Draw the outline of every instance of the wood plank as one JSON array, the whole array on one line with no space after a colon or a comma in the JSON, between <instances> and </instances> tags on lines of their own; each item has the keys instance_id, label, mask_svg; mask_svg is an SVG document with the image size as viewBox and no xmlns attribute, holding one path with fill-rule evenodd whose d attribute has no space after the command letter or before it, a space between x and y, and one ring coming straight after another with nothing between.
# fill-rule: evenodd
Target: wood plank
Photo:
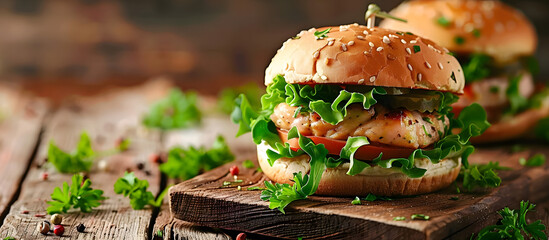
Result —
<instances>
[{"instance_id":1,"label":"wood plank","mask_svg":"<svg viewBox=\"0 0 549 240\"><path fill-rule=\"evenodd\" d=\"M140 117L147 109L151 102L164 96L169 88L169 84L162 82L153 82L133 89L113 91L96 98L80 98L63 104L47 124L42 142L27 177L23 182L21 195L15 204L11 208L4 224L0 228L0 236L12 236L18 239L26 239L45 238L35 230L36 224L44 219L35 216L35 214L44 214L47 206L45 201L49 200L54 187L61 186L63 181L70 181L71 175L57 173L49 168L50 176L46 182L38 177L45 170L37 167L43 160L47 154L48 143L51 138L63 149L74 149L82 130L86 130L92 139L94 149L104 150L112 147L119 138L124 137L132 139L132 145L130 151L97 161L107 161L108 170L102 170L97 167L97 162L89 175L93 188L104 190L108 199L90 213L81 213L75 209L64 215L65 236L75 239L143 239L149 236L149 225L154 211L149 208L137 211L130 208L129 199L113 193L113 184L127 169L136 170L136 163L143 162L149 174L144 171L137 171L136 175L140 178L149 180L151 192L159 192L159 173L147 160L150 154L157 151L159 147L159 133L144 130L140 125ZM85 233L78 233L74 227L81 223L87 226ZM21 210L28 210L30 214L23 214Z\"/></svg>"},{"instance_id":2,"label":"wood plank","mask_svg":"<svg viewBox=\"0 0 549 240\"><path fill-rule=\"evenodd\" d=\"M248 232L269 236L290 239L301 237L309 239L354 239L358 236L370 239L442 239L450 237L457 239L469 238L471 234L490 224L494 224L498 218L496 212L506 206L517 207L520 200L528 199L535 203L544 203L549 196L545 185L549 179L549 166L530 168L524 168L518 164L519 157L527 157L539 152L549 155L549 150L546 146L534 145L526 151L518 153L509 153L510 146L496 146L479 149L469 160L474 163L483 163L489 161L499 161L502 165L512 167L513 171L502 171L500 175L503 180L502 185L495 189L458 194L453 187L435 193L412 197L400 198L388 201L363 202L363 205L350 205L352 198L345 198L314 196L308 199L295 202L287 207L285 216L276 210L270 210L267 203L259 199L260 191L239 191L234 188L221 188L223 181L231 180L227 169L233 164L228 164L175 186L170 189L170 207L175 218L205 226ZM246 186L261 186L265 177L260 173L250 170L244 170L240 177ZM409 220L411 215L419 213L429 215L431 221ZM408 221L393 221L395 216L406 216ZM449 200L458 195L459 200Z\"/></svg>"},{"instance_id":3,"label":"wood plank","mask_svg":"<svg viewBox=\"0 0 549 240\"><path fill-rule=\"evenodd\" d=\"M45 100L32 97L22 93L18 90L10 87L2 86L0 89L0 183L2 183L0 190L0 226L9 210L9 204L14 201L18 193L20 185L31 161L32 155L37 145L44 118L49 108Z\"/></svg>"},{"instance_id":4,"label":"wood plank","mask_svg":"<svg viewBox=\"0 0 549 240\"><path fill-rule=\"evenodd\" d=\"M178 146L204 146L209 147L218 135L224 136L228 143L233 153L252 158L255 156L255 145L245 140L245 137L235 139L236 129L226 115L209 114L203 120L202 125L196 128L172 131L166 132L163 144L164 152L168 152L171 147ZM163 232L164 239L233 239L228 234L218 229L198 226L198 225L176 219L171 215L168 204L168 198L166 198L165 203L156 221L152 232L155 233L159 230ZM203 109L211 109L214 102L214 99L202 98L201 101ZM174 185L180 182L170 178L169 184Z\"/></svg>"}]
</instances>

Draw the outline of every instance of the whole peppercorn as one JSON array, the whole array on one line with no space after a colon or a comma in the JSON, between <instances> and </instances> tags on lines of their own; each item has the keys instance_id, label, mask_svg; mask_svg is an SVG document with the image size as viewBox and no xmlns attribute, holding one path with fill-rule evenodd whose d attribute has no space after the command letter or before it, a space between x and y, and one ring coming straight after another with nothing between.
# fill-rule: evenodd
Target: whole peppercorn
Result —
<instances>
[{"instance_id":1,"label":"whole peppercorn","mask_svg":"<svg viewBox=\"0 0 549 240\"><path fill-rule=\"evenodd\" d=\"M53 214L55 215L52 215L50 219L51 221L51 223L55 224L53 225L57 225L61 224L63 218L62 216L58 214Z\"/></svg>"},{"instance_id":2,"label":"whole peppercorn","mask_svg":"<svg viewBox=\"0 0 549 240\"><path fill-rule=\"evenodd\" d=\"M54 234L58 236L62 236L64 233L64 227L61 225L55 225L54 228L53 233L54 231Z\"/></svg>"},{"instance_id":3,"label":"whole peppercorn","mask_svg":"<svg viewBox=\"0 0 549 240\"><path fill-rule=\"evenodd\" d=\"M37 226L37 232L38 230L41 234L46 235L47 235L50 230L51 225L48 221L44 221L40 223Z\"/></svg>"},{"instance_id":4,"label":"whole peppercorn","mask_svg":"<svg viewBox=\"0 0 549 240\"><path fill-rule=\"evenodd\" d=\"M82 233L83 232L84 232L86 227L82 223L78 225L77 224L76 230L77 228L77 231Z\"/></svg>"},{"instance_id":5,"label":"whole peppercorn","mask_svg":"<svg viewBox=\"0 0 549 240\"><path fill-rule=\"evenodd\" d=\"M235 165L231 167L230 170L230 174L234 176L238 175L239 174L239 170L238 166Z\"/></svg>"}]
</instances>

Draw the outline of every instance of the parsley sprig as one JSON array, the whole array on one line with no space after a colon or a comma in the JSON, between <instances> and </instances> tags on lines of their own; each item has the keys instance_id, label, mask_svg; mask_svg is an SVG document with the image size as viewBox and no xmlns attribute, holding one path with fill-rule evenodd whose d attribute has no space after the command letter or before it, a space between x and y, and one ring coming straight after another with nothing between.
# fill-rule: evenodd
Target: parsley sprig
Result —
<instances>
[{"instance_id":1,"label":"parsley sprig","mask_svg":"<svg viewBox=\"0 0 549 240\"><path fill-rule=\"evenodd\" d=\"M91 140L89 136L86 132L83 132L80 137L76 150L72 153L68 153L62 150L52 141L50 141L48 152L48 159L59 172L64 173L70 173L89 172L93 164L93 160L97 158L127 150L130 144L129 140L125 139L120 142L116 148L100 152L94 151L91 146Z\"/></svg>"},{"instance_id":2,"label":"parsley sprig","mask_svg":"<svg viewBox=\"0 0 549 240\"><path fill-rule=\"evenodd\" d=\"M535 208L535 204L531 204L527 201L521 201L519 210L512 210L506 207L497 213L502 217L500 224L488 226L481 230L476 238L477 240L498 239L524 239L524 235L531 239L542 240L548 239L545 231L546 227L538 220L529 224L526 221L526 214Z\"/></svg>"},{"instance_id":3,"label":"parsley sprig","mask_svg":"<svg viewBox=\"0 0 549 240\"><path fill-rule=\"evenodd\" d=\"M130 204L134 210L138 210L143 209L147 205L154 207L159 207L162 205L162 201L164 197L167 192L168 188L161 192L157 198L155 198L151 191L147 191L149 184L147 180L141 180L136 177L133 172L125 172L123 177L119 178L114 185L114 192L118 194L122 194L130 199Z\"/></svg>"},{"instance_id":4,"label":"parsley sprig","mask_svg":"<svg viewBox=\"0 0 549 240\"><path fill-rule=\"evenodd\" d=\"M522 166L533 167L543 166L544 165L546 161L546 157L545 155L540 153L541 154L537 154L527 159L523 158L521 158L520 157L519 162Z\"/></svg>"},{"instance_id":5,"label":"parsley sprig","mask_svg":"<svg viewBox=\"0 0 549 240\"><path fill-rule=\"evenodd\" d=\"M184 93L178 89L173 89L167 97L159 101L153 105L143 119L143 124L149 128L158 128L164 130L182 128L193 126L199 124L201 121L201 113L197 106L197 94L193 92Z\"/></svg>"},{"instance_id":6,"label":"parsley sprig","mask_svg":"<svg viewBox=\"0 0 549 240\"><path fill-rule=\"evenodd\" d=\"M197 175L202 171L207 171L234 160L234 156L231 152L226 142L222 136L218 136L214 142L211 149L206 149L203 147L197 148L192 146L188 148L174 147L169 152L167 162L160 165L160 170L171 178L177 178L183 180L191 178Z\"/></svg>"},{"instance_id":7,"label":"parsley sprig","mask_svg":"<svg viewBox=\"0 0 549 240\"><path fill-rule=\"evenodd\" d=\"M327 35L330 31L333 28L329 28L327 29L326 29L322 31L315 31L314 36L315 36L317 40L323 39L329 36Z\"/></svg>"},{"instance_id":8,"label":"parsley sprig","mask_svg":"<svg viewBox=\"0 0 549 240\"><path fill-rule=\"evenodd\" d=\"M69 188L68 182L64 182L62 188L56 187L51 195L52 201L48 201L49 206L47 209L47 214L62 213L66 213L71 207L76 208L80 208L80 211L85 212L91 212L92 208L100 206L102 200L106 199L103 195L103 190L93 189L89 186L93 183L88 179L83 182L83 176L76 174L72 176L72 184Z\"/></svg>"},{"instance_id":9,"label":"parsley sprig","mask_svg":"<svg viewBox=\"0 0 549 240\"><path fill-rule=\"evenodd\" d=\"M506 167L499 166L499 162L490 162L487 164L483 164L469 165L469 167L462 167L458 180L461 180L463 183L463 187L469 191L473 190L473 189L478 187L482 188L491 187L498 187L501 183L501 179L495 171L496 170L510 170L510 168Z\"/></svg>"}]
</instances>

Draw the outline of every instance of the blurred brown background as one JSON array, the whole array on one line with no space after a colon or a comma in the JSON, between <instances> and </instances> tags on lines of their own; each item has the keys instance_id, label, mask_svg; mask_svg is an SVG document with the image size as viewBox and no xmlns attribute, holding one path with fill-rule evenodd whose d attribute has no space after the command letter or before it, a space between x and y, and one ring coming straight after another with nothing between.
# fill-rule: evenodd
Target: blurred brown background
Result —
<instances>
[{"instance_id":1,"label":"blurred brown background","mask_svg":"<svg viewBox=\"0 0 549 240\"><path fill-rule=\"evenodd\" d=\"M239 85L248 81L262 82L264 69L283 41L299 32L312 26L335 25L363 21L363 14L370 1L348 0L339 1L327 0L161 0L153 1L137 0L115 1L85 0L3 0L0 4L0 80L6 82L20 82L27 86L45 90L43 94L54 96L66 94L66 89L75 86L84 91L101 91L105 86L134 84L158 76L169 76L181 86L212 94L224 87ZM538 78L549 79L549 29L546 25L549 1L519 0L509 0L504 1L520 9L535 23L540 39L537 56L542 70ZM388 11L402 1L396 0L374 1Z\"/></svg>"}]
</instances>

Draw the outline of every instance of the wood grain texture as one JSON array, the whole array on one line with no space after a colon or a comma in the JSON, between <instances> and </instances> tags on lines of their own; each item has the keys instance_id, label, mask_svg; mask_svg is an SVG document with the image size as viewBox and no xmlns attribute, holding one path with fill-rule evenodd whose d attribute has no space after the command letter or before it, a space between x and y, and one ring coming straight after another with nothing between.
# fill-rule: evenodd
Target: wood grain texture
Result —
<instances>
[{"instance_id":1,"label":"wood grain texture","mask_svg":"<svg viewBox=\"0 0 549 240\"><path fill-rule=\"evenodd\" d=\"M14 201L21 183L29 165L35 148L38 143L39 136L44 118L48 111L49 107L45 100L36 98L26 95L15 89L4 87L0 90L0 187L0 226L9 209L9 204Z\"/></svg>"},{"instance_id":2,"label":"wood grain texture","mask_svg":"<svg viewBox=\"0 0 549 240\"><path fill-rule=\"evenodd\" d=\"M236 129L234 124L230 122L226 115L217 115L213 114L203 119L202 125L196 128L172 131L166 132L163 143L164 152L175 146L181 146L185 147L192 146L204 146L209 148L218 135L224 136L232 152L238 156L242 157L253 158L255 155L255 150L256 146L245 139L246 137L235 139ZM168 198L166 198L165 203L155 222L153 233L155 233L159 230L163 232L163 239L233 239L230 235L220 230L201 226L173 218L170 212L168 202ZM202 104L204 108L212 108L213 100L206 98L202 98ZM173 179L168 179L168 185L175 185L181 181Z\"/></svg>"},{"instance_id":3,"label":"wood grain texture","mask_svg":"<svg viewBox=\"0 0 549 240\"><path fill-rule=\"evenodd\" d=\"M74 239L145 239L148 235L148 230L152 215L152 209L148 208L138 211L131 208L128 199L114 193L113 185L117 178L122 176L125 170L136 170L136 164L140 162L144 163L146 171L136 171L136 175L140 178L148 180L150 184L149 190L155 193L159 191L159 172L147 160L150 154L157 151L159 147L159 133L152 131L146 131L140 127L140 117L147 109L149 104L156 99L161 98L167 92L169 85L157 82L128 90L106 93L99 98L93 98L75 99L62 105L53 115L46 125L46 129L36 157L27 176L22 185L20 197L12 207L4 223L0 228L0 237L11 236L20 239L53 238L51 234L47 238L35 230L36 224L45 219L38 217L34 214L45 214L46 205L45 201L49 200L54 187L61 186L63 181L70 181L71 175L58 173L51 169L37 168L47 154L48 144L51 139L63 149L74 149L80 134L83 130L87 131L93 141L92 145L94 149L103 150L112 148L117 140L122 137L131 138L132 145L129 151L102 159L98 159L89 175L93 188L102 189L108 198L103 204L89 213L81 213L75 209L64 215L65 236ZM85 233L78 233L74 227L82 222L87 227ZM47 171L51 174L46 182L39 177L43 171ZM104 170L97 167L99 161L105 161L107 166ZM28 210L29 214L24 214L22 210Z\"/></svg>"},{"instance_id":4,"label":"wood grain texture","mask_svg":"<svg viewBox=\"0 0 549 240\"><path fill-rule=\"evenodd\" d=\"M268 208L268 203L259 199L260 191L239 191L234 187L221 187L223 182L233 179L228 173L229 164L170 188L170 207L175 218L205 226L248 232L269 236L290 239L301 237L308 239L354 239L358 237L370 239L468 239L471 235L487 225L494 224L499 217L496 212L506 206L517 207L520 200L528 199L535 203L544 203L549 197L545 185L549 180L549 166L526 168L519 165L518 158L527 157L539 152L549 154L547 147L538 145L518 153L509 152L510 146L487 147L480 149L469 159L472 163L485 163L489 161L500 161L501 165L511 167L515 170L499 172L504 182L499 188L467 193L457 194L454 187L430 194L384 201L371 202L363 201L363 205L350 205L352 198L344 198L313 196L308 199L295 202L286 208L286 215ZM252 170L246 170L239 177L245 186L261 186L265 176ZM431 217L430 221L410 220L411 214L425 214ZM405 216L407 221L393 221L396 216ZM449 200L453 197L459 197L459 200Z\"/></svg>"}]
</instances>

